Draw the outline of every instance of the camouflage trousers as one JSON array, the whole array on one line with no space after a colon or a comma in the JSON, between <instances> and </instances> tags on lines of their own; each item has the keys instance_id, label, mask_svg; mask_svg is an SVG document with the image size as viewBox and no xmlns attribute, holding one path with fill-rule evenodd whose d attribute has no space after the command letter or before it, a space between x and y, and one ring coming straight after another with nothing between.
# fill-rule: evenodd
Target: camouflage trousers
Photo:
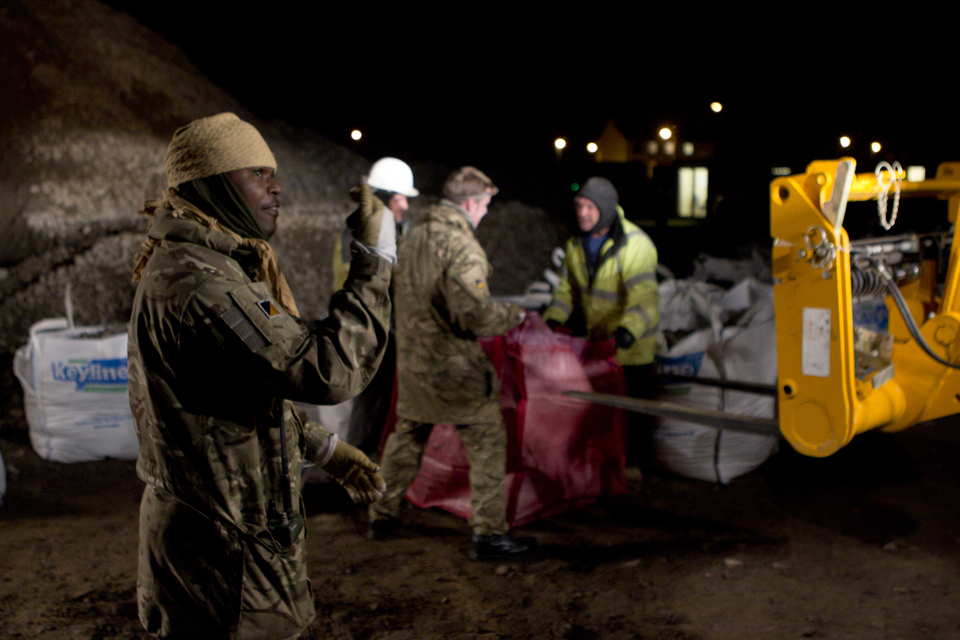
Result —
<instances>
[{"instance_id":1,"label":"camouflage trousers","mask_svg":"<svg viewBox=\"0 0 960 640\"><path fill-rule=\"evenodd\" d=\"M146 630L157 637L173 639L274 640L298 638L315 616L313 598L307 575L303 537L287 548L272 552L248 536L243 536L234 528L221 525L162 491L147 486L141 502L139 566L137 585L139 617Z\"/></svg>"},{"instance_id":2,"label":"camouflage trousers","mask_svg":"<svg viewBox=\"0 0 960 640\"><path fill-rule=\"evenodd\" d=\"M466 447L470 465L469 475L472 513L469 523L475 534L502 534L508 531L505 515L504 483L506 464L506 432L502 422L456 425L457 432ZM386 441L381 462L381 471L388 487L380 501L370 505L369 514L371 519L399 518L402 498L416 477L424 450L433 426L400 418L394 431Z\"/></svg>"}]
</instances>

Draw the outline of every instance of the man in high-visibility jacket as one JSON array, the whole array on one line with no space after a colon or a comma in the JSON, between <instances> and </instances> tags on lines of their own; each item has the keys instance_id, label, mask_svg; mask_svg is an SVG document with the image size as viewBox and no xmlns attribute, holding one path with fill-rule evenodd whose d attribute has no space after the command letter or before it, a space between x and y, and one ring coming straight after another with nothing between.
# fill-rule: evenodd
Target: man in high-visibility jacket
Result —
<instances>
[{"instance_id":1,"label":"man in high-visibility jacket","mask_svg":"<svg viewBox=\"0 0 960 640\"><path fill-rule=\"evenodd\" d=\"M658 260L657 249L647 234L625 218L614 185L603 177L591 177L578 192L574 202L580 234L567 240L562 279L543 317L552 328L586 336L593 340L614 339L616 347L616 359L623 366L629 395L633 397L648 397L659 330L659 297L656 275ZM631 428L635 421L631 413Z\"/></svg>"}]
</instances>

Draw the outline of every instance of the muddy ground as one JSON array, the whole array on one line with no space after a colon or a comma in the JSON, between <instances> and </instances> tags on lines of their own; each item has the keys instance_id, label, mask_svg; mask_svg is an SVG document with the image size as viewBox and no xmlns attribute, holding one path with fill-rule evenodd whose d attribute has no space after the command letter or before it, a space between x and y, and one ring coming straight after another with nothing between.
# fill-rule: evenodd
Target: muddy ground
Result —
<instances>
[{"instance_id":1,"label":"muddy ground","mask_svg":"<svg viewBox=\"0 0 960 640\"><path fill-rule=\"evenodd\" d=\"M759 469L724 486L666 476L631 477L631 493L523 527L518 532L538 538L541 547L529 561L481 565L467 560L469 541L463 521L445 512L410 510L399 538L382 542L366 541L363 514L333 485L308 485L305 495L309 518L309 561L319 617L310 630L313 638L362 639L534 639L755 640L793 638L869 639L960 638L960 432L954 419L919 426L900 434L865 434L829 460L805 459L786 448ZM32 452L25 428L8 391L0 447L8 467L9 489L0 514L0 638L144 638L136 615L135 586L137 510L141 487L132 462L106 461L69 465L45 462Z\"/></svg>"}]
</instances>

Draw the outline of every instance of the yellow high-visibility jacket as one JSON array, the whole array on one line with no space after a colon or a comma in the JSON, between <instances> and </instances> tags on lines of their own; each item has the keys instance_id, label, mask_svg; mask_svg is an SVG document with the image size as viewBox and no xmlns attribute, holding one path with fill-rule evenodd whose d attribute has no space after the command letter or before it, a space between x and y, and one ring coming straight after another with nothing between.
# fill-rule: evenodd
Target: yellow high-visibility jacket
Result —
<instances>
[{"instance_id":1,"label":"yellow high-visibility jacket","mask_svg":"<svg viewBox=\"0 0 960 640\"><path fill-rule=\"evenodd\" d=\"M623 365L643 365L653 361L659 332L659 297L656 275L658 260L657 250L651 239L637 226L624 218L623 210L618 206L618 219L611 228L610 236L602 245L594 272L589 274L584 250L578 236L568 239L562 278L552 301L544 313L544 319L560 322L578 333L585 333L591 340L605 340L611 338L618 327L626 328L636 339L629 348L616 350L616 360Z\"/></svg>"}]
</instances>

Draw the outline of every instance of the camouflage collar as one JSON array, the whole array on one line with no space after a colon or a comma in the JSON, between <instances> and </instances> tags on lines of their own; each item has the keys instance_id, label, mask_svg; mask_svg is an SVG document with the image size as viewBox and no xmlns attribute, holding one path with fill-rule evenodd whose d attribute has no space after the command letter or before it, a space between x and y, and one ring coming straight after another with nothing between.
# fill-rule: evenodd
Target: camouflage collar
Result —
<instances>
[{"instance_id":1,"label":"camouflage collar","mask_svg":"<svg viewBox=\"0 0 960 640\"><path fill-rule=\"evenodd\" d=\"M218 221L173 193L166 201L161 201L143 211L154 218L147 233L148 238L137 257L137 265L134 271L134 279L138 280L155 247L163 241L186 242L214 250L236 260L252 280L266 283L277 301L292 315L299 317L296 303L281 270L274 250L267 241L253 238L244 238L225 228L221 229Z\"/></svg>"},{"instance_id":2,"label":"camouflage collar","mask_svg":"<svg viewBox=\"0 0 960 640\"><path fill-rule=\"evenodd\" d=\"M427 219L447 224L473 232L473 227L469 220L465 211L454 203L448 200L444 199L439 204L432 207L427 214Z\"/></svg>"},{"instance_id":3,"label":"camouflage collar","mask_svg":"<svg viewBox=\"0 0 960 640\"><path fill-rule=\"evenodd\" d=\"M159 207L148 230L148 237L158 240L168 240L192 243L209 248L226 255L233 253L240 246L237 241L225 234L215 229L210 228L196 220L182 215L182 212L166 206Z\"/></svg>"}]
</instances>

